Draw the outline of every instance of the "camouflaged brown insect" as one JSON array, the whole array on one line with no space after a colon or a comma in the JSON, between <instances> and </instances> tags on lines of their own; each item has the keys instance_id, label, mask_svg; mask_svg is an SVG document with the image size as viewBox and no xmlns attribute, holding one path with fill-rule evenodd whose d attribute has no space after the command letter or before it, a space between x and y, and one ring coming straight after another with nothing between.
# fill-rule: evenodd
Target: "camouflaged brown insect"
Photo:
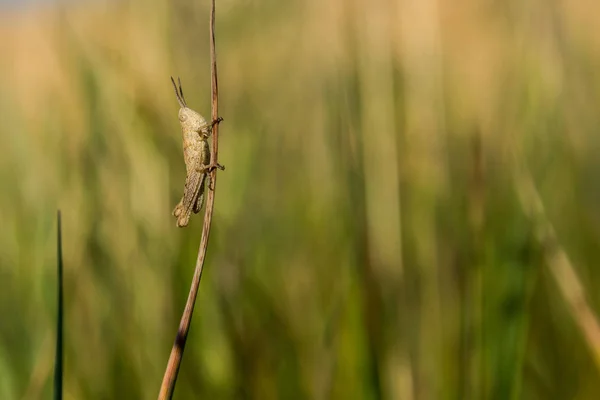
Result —
<instances>
[{"instance_id":1,"label":"camouflaged brown insect","mask_svg":"<svg viewBox=\"0 0 600 400\"><path fill-rule=\"evenodd\" d=\"M207 140L211 135L213 126L221 120L220 118L210 124L197 112L187 107L182 90L181 83L178 79L179 89L171 76L171 79L180 108L179 113L179 120L182 128L184 160L187 174L182 198L173 211L173 215L177 218L177 227L187 227L192 212L197 213L201 210L204 200L204 195L206 180L210 189L210 171L216 167L223 169L220 165L211 165L211 159L210 148Z\"/></svg>"}]
</instances>

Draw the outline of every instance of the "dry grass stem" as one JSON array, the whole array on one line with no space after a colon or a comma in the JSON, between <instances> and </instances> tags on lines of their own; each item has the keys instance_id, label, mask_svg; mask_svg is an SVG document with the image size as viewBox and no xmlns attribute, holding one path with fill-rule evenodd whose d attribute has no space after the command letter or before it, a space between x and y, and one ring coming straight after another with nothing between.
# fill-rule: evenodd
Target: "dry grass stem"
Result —
<instances>
[{"instance_id":1,"label":"dry grass stem","mask_svg":"<svg viewBox=\"0 0 600 400\"><path fill-rule=\"evenodd\" d=\"M190 326L195 303L202 275L210 231L214 206L214 193L216 185L216 172L217 168L213 168L210 172L212 180L212 187L208 191L202 234L193 278L185 308L180 323L178 331L169 359L160 390L158 399L163 400L172 398ZM210 19L210 46L211 68L211 88L212 96L211 109L212 121L218 121L218 96L217 69L215 45L215 0L212 0ZM211 153L211 161L216 165L218 161L218 139L219 123L213 126Z\"/></svg>"}]
</instances>

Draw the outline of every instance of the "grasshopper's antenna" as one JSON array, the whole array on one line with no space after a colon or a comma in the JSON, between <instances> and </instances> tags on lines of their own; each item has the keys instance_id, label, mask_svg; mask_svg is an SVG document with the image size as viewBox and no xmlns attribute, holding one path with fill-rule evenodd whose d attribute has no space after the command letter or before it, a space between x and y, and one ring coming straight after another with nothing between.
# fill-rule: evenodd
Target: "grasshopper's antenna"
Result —
<instances>
[{"instance_id":1,"label":"grasshopper's antenna","mask_svg":"<svg viewBox=\"0 0 600 400\"><path fill-rule=\"evenodd\" d=\"M181 89L181 83L180 85L180 89L178 92L177 86L172 76L171 79L175 92L178 102L181 108L186 108L187 106L183 98L183 95ZM181 95L180 93L181 91Z\"/></svg>"},{"instance_id":2,"label":"grasshopper's antenna","mask_svg":"<svg viewBox=\"0 0 600 400\"><path fill-rule=\"evenodd\" d=\"M178 76L179 89L180 95L183 102L186 107L187 107L187 104L183 94L181 82L179 77Z\"/></svg>"}]
</instances>

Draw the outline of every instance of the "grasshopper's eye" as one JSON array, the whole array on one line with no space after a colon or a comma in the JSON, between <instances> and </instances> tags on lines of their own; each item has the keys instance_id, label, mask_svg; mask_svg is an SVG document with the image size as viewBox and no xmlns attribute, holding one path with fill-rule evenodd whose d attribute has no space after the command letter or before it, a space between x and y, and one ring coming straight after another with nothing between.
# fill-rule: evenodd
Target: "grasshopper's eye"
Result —
<instances>
[{"instance_id":1,"label":"grasshopper's eye","mask_svg":"<svg viewBox=\"0 0 600 400\"><path fill-rule=\"evenodd\" d=\"M183 122L187 120L187 115L185 114L179 114L179 119L182 123Z\"/></svg>"}]
</instances>

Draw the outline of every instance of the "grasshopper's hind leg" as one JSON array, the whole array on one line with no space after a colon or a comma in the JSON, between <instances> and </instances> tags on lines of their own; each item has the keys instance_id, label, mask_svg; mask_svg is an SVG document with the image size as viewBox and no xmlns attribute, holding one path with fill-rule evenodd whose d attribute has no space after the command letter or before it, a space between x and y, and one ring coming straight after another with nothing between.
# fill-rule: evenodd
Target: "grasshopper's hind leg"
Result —
<instances>
[{"instance_id":1,"label":"grasshopper's hind leg","mask_svg":"<svg viewBox=\"0 0 600 400\"><path fill-rule=\"evenodd\" d=\"M184 194L178 205L174 208L173 214L177 219L177 227L183 227L187 226L191 215L192 211L196 212L195 209L199 194L199 190L203 180L203 175L196 172L193 172L186 177L186 182L184 188Z\"/></svg>"}]
</instances>

